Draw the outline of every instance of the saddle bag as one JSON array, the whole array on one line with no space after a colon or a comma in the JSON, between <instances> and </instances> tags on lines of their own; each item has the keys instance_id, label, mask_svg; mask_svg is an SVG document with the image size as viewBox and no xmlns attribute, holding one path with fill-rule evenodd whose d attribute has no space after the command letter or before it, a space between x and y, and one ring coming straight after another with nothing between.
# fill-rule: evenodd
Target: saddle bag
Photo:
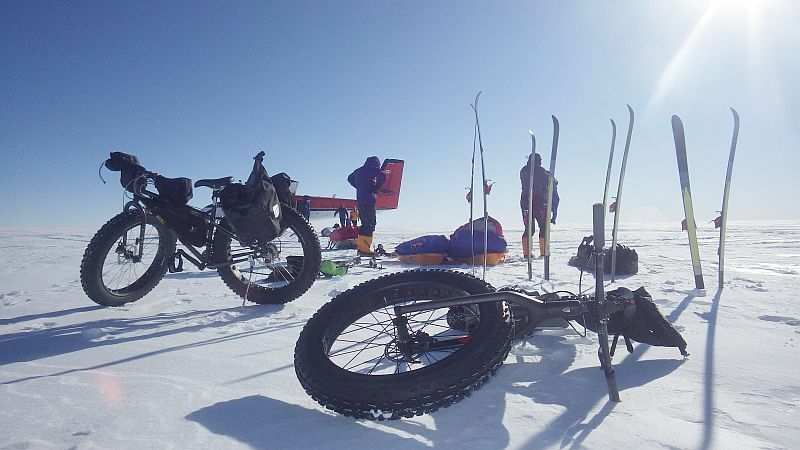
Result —
<instances>
[{"instance_id":1,"label":"saddle bag","mask_svg":"<svg viewBox=\"0 0 800 450\"><path fill-rule=\"evenodd\" d=\"M242 245L250 246L264 244L276 238L282 232L281 221L282 217L281 204L274 186L266 170L262 164L264 152L260 152L256 157L253 169L246 183L234 183L227 186L220 192L221 206L228 223L236 234L239 241Z\"/></svg>"}]
</instances>

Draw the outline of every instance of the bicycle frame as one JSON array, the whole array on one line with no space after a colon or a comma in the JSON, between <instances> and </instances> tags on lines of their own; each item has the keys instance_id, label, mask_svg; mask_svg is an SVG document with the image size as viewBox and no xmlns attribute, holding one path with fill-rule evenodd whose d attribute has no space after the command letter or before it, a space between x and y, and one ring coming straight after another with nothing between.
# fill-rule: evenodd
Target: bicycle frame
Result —
<instances>
[{"instance_id":1,"label":"bicycle frame","mask_svg":"<svg viewBox=\"0 0 800 450\"><path fill-rule=\"evenodd\" d=\"M597 280L594 299L576 296L568 299L562 299L555 294L545 294L544 299L532 296L516 291L503 291L446 299L426 301L407 305L394 306L395 317L392 321L397 330L398 347L403 353L403 358L409 362L413 362L416 341L410 332L405 314L458 306L466 306L481 303L506 302L518 305L526 311L529 320L523 335L530 332L544 320L556 318L573 319L586 314L596 318L599 324L598 331L599 342L598 357L606 378L610 401L620 402L619 394L609 348L607 325L612 314L623 311L629 298L606 298L603 285L604 276L602 263L604 242L603 227L604 210L602 204L595 204L593 212L594 218L594 248ZM445 342L437 344L443 348L457 343ZM427 341L424 348L429 348ZM555 296L552 300L547 296Z\"/></svg>"},{"instance_id":2,"label":"bicycle frame","mask_svg":"<svg viewBox=\"0 0 800 450\"><path fill-rule=\"evenodd\" d=\"M217 213L219 209L219 190L214 189L212 193L212 204L209 212L204 211L188 205L183 205L179 208L186 208L185 215L190 215L200 219L204 222L206 229L206 235L203 245L197 246L186 243L177 232L176 237L190 253L181 248L176 249L175 254L167 256L174 260L169 269L171 273L182 271L182 258L185 258L201 270L219 267L247 261L251 255L258 250L252 248L232 254L230 259L220 263L213 263L213 244L216 233L223 233L233 240L237 239L236 234L231 230L221 225ZM137 184L134 188L134 198L126 204L123 210L136 209L141 213L142 222L139 241L139 254L142 253L146 214L158 215L159 209L168 210L175 213L176 207L163 198L158 193L146 190L146 184L142 185ZM144 177L149 184L152 175L149 171ZM123 246L127 237L123 236ZM195 247L204 248L202 252ZM166 225L175 232L169 224Z\"/></svg>"}]
</instances>

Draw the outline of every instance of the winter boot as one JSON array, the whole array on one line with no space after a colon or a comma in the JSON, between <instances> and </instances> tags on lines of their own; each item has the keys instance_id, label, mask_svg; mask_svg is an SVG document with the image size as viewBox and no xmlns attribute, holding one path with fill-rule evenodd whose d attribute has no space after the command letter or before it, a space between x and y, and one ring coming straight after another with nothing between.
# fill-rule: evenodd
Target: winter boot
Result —
<instances>
[{"instance_id":1,"label":"winter boot","mask_svg":"<svg viewBox=\"0 0 800 450\"><path fill-rule=\"evenodd\" d=\"M530 248L527 235L523 235L522 240L523 258L527 258L529 254L533 257L535 257L536 256L530 253Z\"/></svg>"},{"instance_id":2,"label":"winter boot","mask_svg":"<svg viewBox=\"0 0 800 450\"><path fill-rule=\"evenodd\" d=\"M371 249L371 244L374 237L368 236L358 235L356 243L357 243L357 249L359 255L368 256L373 256L374 252Z\"/></svg>"},{"instance_id":3,"label":"winter boot","mask_svg":"<svg viewBox=\"0 0 800 450\"><path fill-rule=\"evenodd\" d=\"M544 257L545 256L546 246L546 242L544 237L540 237L539 239L540 257Z\"/></svg>"}]
</instances>

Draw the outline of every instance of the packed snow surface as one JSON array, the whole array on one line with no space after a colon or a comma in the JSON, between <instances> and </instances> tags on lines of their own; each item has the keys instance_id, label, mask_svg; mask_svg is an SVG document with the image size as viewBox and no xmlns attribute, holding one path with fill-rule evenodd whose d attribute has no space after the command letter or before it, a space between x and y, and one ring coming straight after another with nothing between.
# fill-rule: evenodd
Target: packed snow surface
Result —
<instances>
[{"instance_id":1,"label":"packed snow surface","mask_svg":"<svg viewBox=\"0 0 800 450\"><path fill-rule=\"evenodd\" d=\"M0 231L0 449L55 448L119 448L142 449L199 448L711 448L797 448L800 438L800 348L800 222L729 223L724 289L717 285L717 232L709 224L698 229L706 291L695 290L686 233L676 224L629 225L620 230L619 241L637 250L640 259L638 275L605 279L606 286L646 287L662 311L687 339L690 358L683 359L677 349L636 345L631 355L621 345L614 358L622 403L609 403L602 371L598 368L596 335L581 337L572 330L542 331L514 345L504 365L488 383L465 400L433 414L400 421L375 422L350 419L323 409L303 391L292 368L294 345L302 326L322 304L349 288L377 276L411 268L388 260L382 269L355 267L344 277L320 278L304 296L284 306L246 305L222 283L215 272L191 270L166 276L156 289L137 302L118 308L103 308L92 303L81 290L78 266L92 233ZM541 291L578 290L579 271L567 265L582 237L591 234L590 226L564 226L554 226L550 281L543 280L543 260L534 261L534 281L527 281L527 263L521 259L520 230L506 230L510 261L487 270L486 279L496 287L513 284ZM375 239L389 247L422 234L449 234L452 230L407 231L382 229L379 224ZM594 275L582 274L582 290L593 289ZM324 258L342 257L355 251L324 252ZM454 266L454 270L471 271L468 266Z\"/></svg>"}]
</instances>

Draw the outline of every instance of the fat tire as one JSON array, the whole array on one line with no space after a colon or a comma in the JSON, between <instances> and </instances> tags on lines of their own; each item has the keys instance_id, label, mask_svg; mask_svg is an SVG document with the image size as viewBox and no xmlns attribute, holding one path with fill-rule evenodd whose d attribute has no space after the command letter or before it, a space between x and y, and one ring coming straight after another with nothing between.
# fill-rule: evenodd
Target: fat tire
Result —
<instances>
[{"instance_id":1,"label":"fat tire","mask_svg":"<svg viewBox=\"0 0 800 450\"><path fill-rule=\"evenodd\" d=\"M293 208L281 203L282 218L281 223L286 230L291 229L300 239L303 251L303 265L300 275L287 285L276 288L271 288L253 283L247 291L248 279L232 266L226 265L217 268L218 273L226 285L239 296L257 304L285 304L301 296L312 286L318 275L322 258L319 240L311 224ZM230 250L231 238L224 233L216 233L214 239L214 256L219 261L225 261L230 259Z\"/></svg>"},{"instance_id":2,"label":"fat tire","mask_svg":"<svg viewBox=\"0 0 800 450\"><path fill-rule=\"evenodd\" d=\"M80 269L80 277L83 290L90 299L99 305L108 306L120 306L140 299L154 288L160 281L168 270L169 257L175 253L176 238L173 232L158 218L150 214L146 214L146 223L154 227L158 231L159 239L158 248L154 260L141 277L129 286L119 290L110 289L104 283L102 276L104 261L118 239L126 232L140 223L142 214L136 210L128 210L114 217L101 227L91 240L84 253Z\"/></svg>"},{"instance_id":3,"label":"fat tire","mask_svg":"<svg viewBox=\"0 0 800 450\"><path fill-rule=\"evenodd\" d=\"M480 325L467 344L450 356L422 368L408 372L382 375L372 375L350 372L334 364L328 357L325 342L336 337L350 324L379 307L407 301L408 297L398 293L396 298L391 295L409 286L430 287L432 291L442 286L473 294L493 292L494 288L481 280L464 273L442 270L415 270L386 275L361 284L341 294L322 307L305 325L296 344L294 364L298 379L308 394L326 408L357 419L381 420L406 418L429 413L450 405L468 396L490 378L507 357L511 344L512 328L500 303L484 303L479 305Z\"/></svg>"}]
</instances>

